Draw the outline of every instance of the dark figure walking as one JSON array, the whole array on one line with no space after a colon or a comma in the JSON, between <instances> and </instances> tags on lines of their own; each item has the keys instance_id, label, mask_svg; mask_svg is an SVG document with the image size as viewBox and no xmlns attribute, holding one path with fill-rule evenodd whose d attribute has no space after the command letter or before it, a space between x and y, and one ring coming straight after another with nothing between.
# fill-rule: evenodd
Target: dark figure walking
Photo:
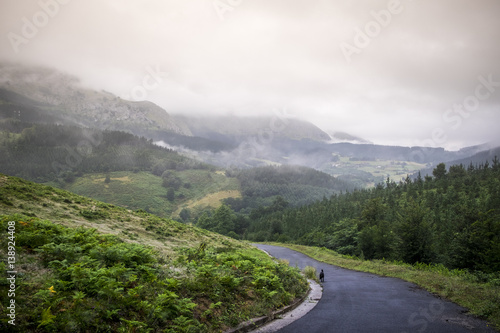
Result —
<instances>
[{"instance_id":1,"label":"dark figure walking","mask_svg":"<svg viewBox=\"0 0 500 333\"><path fill-rule=\"evenodd\" d=\"M320 282L324 282L324 274L323 269L322 269L319 275L320 281Z\"/></svg>"}]
</instances>

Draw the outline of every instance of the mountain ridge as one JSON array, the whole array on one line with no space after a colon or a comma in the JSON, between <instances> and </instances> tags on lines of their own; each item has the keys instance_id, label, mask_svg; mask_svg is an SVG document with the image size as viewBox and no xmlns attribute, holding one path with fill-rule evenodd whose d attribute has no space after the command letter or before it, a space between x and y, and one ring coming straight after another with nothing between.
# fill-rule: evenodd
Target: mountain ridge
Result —
<instances>
[{"instance_id":1,"label":"mountain ridge","mask_svg":"<svg viewBox=\"0 0 500 333\"><path fill-rule=\"evenodd\" d=\"M174 115L174 119L177 119L185 123L193 135L224 141L236 142L242 142L251 137L265 141L275 138L286 138L294 140L308 139L321 142L331 140L330 136L318 127L310 122L296 118L287 116L240 116L228 115L200 116Z\"/></svg>"},{"instance_id":2,"label":"mountain ridge","mask_svg":"<svg viewBox=\"0 0 500 333\"><path fill-rule=\"evenodd\" d=\"M30 106L36 107L46 115L58 115L64 119L71 119L77 125L102 129L133 131L135 126L144 129L165 130L189 136L193 136L184 124L176 121L163 109L150 101L128 101L105 91L98 91L89 89L82 86L78 78L61 72L55 69L40 67L28 67L3 63L0 66L0 88L1 88L27 98L24 102L31 100L38 104Z\"/></svg>"}]
</instances>

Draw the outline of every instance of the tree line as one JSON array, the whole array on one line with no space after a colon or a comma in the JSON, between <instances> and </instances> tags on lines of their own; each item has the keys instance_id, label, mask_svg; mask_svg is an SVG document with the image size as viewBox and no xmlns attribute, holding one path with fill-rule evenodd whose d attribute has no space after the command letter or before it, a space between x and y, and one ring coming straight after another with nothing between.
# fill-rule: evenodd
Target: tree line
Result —
<instances>
[{"instance_id":1,"label":"tree line","mask_svg":"<svg viewBox=\"0 0 500 333\"><path fill-rule=\"evenodd\" d=\"M23 123L19 121L7 120L0 123L0 172L11 175L39 182L58 181L70 182L85 173L103 173L117 171L143 171L150 172L156 175L161 175L167 170L204 169L211 168L208 165L183 156L172 150L157 146L149 139L120 131L104 131L67 125Z\"/></svg>"},{"instance_id":2,"label":"tree line","mask_svg":"<svg viewBox=\"0 0 500 333\"><path fill-rule=\"evenodd\" d=\"M436 166L431 176L408 178L397 183L389 179L373 188L332 195L329 199L325 199L297 208L290 208L283 204L276 210L256 210L252 215L244 237L253 241L282 241L329 248L343 254L370 259L386 259L414 263L418 262L442 264L446 267L494 272L500 271L500 161L495 157L490 165L489 161L479 165L453 165L448 168L442 163Z\"/></svg>"}]
</instances>

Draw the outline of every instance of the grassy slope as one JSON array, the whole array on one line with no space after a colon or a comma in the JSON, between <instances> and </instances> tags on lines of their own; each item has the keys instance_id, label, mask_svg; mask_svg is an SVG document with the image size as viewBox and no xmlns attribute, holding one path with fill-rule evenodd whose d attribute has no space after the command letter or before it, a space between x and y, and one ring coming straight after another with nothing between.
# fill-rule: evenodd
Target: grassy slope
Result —
<instances>
[{"instance_id":1,"label":"grassy slope","mask_svg":"<svg viewBox=\"0 0 500 333\"><path fill-rule=\"evenodd\" d=\"M500 281L496 280L488 283L479 283L476 277L463 271L451 271L441 266L437 266L397 264L380 260L366 261L340 255L334 251L322 248L288 244L269 243L273 245L283 246L303 253L317 260L330 264L350 269L378 274L384 276L396 277L414 283L431 292L454 302L470 310L472 314L485 319L492 323L496 328L500 330Z\"/></svg>"},{"instance_id":2,"label":"grassy slope","mask_svg":"<svg viewBox=\"0 0 500 333\"><path fill-rule=\"evenodd\" d=\"M118 205L132 209L144 209L153 214L164 217L173 216L175 219L183 208L200 209L207 206L214 207L220 205L221 200L228 197L241 197L238 179L226 177L223 173L204 170L187 170L183 171L171 171L175 176L181 179L183 184L189 184L188 188L182 185L176 192L176 198L172 203L166 199L167 188L163 187L161 178L146 172L109 172L111 182L105 183L105 174L88 174L78 178L73 182L64 186L65 190L105 202Z\"/></svg>"},{"instance_id":3,"label":"grassy slope","mask_svg":"<svg viewBox=\"0 0 500 333\"><path fill-rule=\"evenodd\" d=\"M46 219L68 227L77 227L81 226L95 228L101 232L117 235L123 237L128 241L152 246L168 255L174 255L173 248L177 246L182 246L205 242L210 245L219 243L223 240L229 244L242 246L242 244L220 235L164 218L153 217L158 222L176 230L176 237L165 237L157 233L146 230L148 222L153 216L148 214L133 211L122 207L116 206L82 196L63 190L48 186L37 184L14 177L10 177L0 174L0 213L5 215L20 214ZM87 211L95 212L96 218L88 219L81 214ZM102 213L105 217L99 217L98 213Z\"/></svg>"},{"instance_id":4,"label":"grassy slope","mask_svg":"<svg viewBox=\"0 0 500 333\"><path fill-rule=\"evenodd\" d=\"M162 331L166 327L179 332L190 327L192 332L218 332L252 317L264 314L289 302L304 293L307 283L284 264L275 264L262 252L244 243L210 232L139 211L135 212L51 187L0 174L0 222L4 236L0 242L0 254L4 259L7 255L7 221L15 221L16 235L16 268L18 272L16 298L18 309L30 307L30 311L17 312L17 328L21 331L45 332L61 330L64 325L72 325L76 331L117 330L145 332L149 326L154 331ZM6 281L0 282L0 297L2 305L8 303ZM0 331L8 327L4 305L1 310ZM138 265L128 256L135 253L148 259ZM5 270L7 262L2 259L0 266ZM151 307L151 312L144 311L145 307ZM116 257L124 259L109 260Z\"/></svg>"}]
</instances>

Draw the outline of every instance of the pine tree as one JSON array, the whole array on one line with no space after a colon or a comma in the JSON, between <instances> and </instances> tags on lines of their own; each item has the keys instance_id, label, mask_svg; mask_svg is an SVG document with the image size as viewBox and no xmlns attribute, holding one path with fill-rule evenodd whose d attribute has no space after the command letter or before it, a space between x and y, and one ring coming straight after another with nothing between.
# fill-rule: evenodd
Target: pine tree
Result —
<instances>
[{"instance_id":1,"label":"pine tree","mask_svg":"<svg viewBox=\"0 0 500 333\"><path fill-rule=\"evenodd\" d=\"M401 244L400 249L403 260L410 263L421 262L427 263L431 262L434 256L433 249L433 237L430 223L428 219L428 210L419 203L415 202L414 200L410 200L402 210L400 217L400 235L402 243Z\"/></svg>"},{"instance_id":2,"label":"pine tree","mask_svg":"<svg viewBox=\"0 0 500 333\"><path fill-rule=\"evenodd\" d=\"M433 171L433 175L438 181L444 178L447 172L446 169L446 165L443 163L439 163Z\"/></svg>"}]
</instances>

